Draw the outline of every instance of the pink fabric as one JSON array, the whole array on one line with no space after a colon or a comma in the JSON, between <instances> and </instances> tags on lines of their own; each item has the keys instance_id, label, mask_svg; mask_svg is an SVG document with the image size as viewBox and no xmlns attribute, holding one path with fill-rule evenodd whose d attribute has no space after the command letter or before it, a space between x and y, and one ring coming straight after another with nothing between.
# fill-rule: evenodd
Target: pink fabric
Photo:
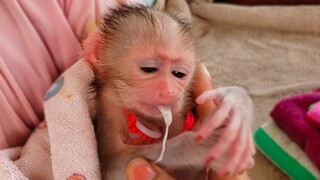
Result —
<instances>
[{"instance_id":1,"label":"pink fabric","mask_svg":"<svg viewBox=\"0 0 320 180\"><path fill-rule=\"evenodd\" d=\"M320 101L320 88L319 88L313 92L309 93L300 94L284 98L279 102L274 107L270 114L273 119L280 128L296 143L303 149L306 154L320 171L320 131L317 126L315 126L307 122L305 118L308 111L309 106L316 102Z\"/></svg>"},{"instance_id":2,"label":"pink fabric","mask_svg":"<svg viewBox=\"0 0 320 180\"><path fill-rule=\"evenodd\" d=\"M1 24L0 33L0 149L19 145L23 144L37 124L44 119L43 114L43 96L51 84L61 73L78 59L81 48L80 42L86 37L90 27L101 13L100 6L100 2L95 0L77 1L66 0L48 1L36 1L22 0L18 1L6 0L0 1L0 20Z\"/></svg>"}]
</instances>

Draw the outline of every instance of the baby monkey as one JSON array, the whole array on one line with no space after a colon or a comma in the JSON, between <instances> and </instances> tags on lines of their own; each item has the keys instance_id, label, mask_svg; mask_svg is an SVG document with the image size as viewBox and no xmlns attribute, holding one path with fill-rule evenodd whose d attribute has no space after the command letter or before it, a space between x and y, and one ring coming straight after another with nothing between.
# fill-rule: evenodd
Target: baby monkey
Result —
<instances>
[{"instance_id":1,"label":"baby monkey","mask_svg":"<svg viewBox=\"0 0 320 180\"><path fill-rule=\"evenodd\" d=\"M151 161L157 160L162 147L161 142L166 127L158 107L163 106L171 109L173 120L169 130L169 138L163 160L159 163L169 174L178 179L205 179L207 168L216 168L222 165L220 161L205 162L205 156L217 142L219 134L214 133L201 142L195 142L196 132L191 131L194 122L193 111L195 97L192 96L193 81L196 67L198 63L196 59L188 24L171 15L141 6L124 6L114 10L103 18L103 22L99 28L99 42L95 50L96 62L91 62L95 66L96 79L94 84L97 95L97 117L95 124L102 175L103 179L125 179L125 169L129 161L136 157L143 157ZM228 156L227 152L222 156Z\"/></svg>"}]
</instances>

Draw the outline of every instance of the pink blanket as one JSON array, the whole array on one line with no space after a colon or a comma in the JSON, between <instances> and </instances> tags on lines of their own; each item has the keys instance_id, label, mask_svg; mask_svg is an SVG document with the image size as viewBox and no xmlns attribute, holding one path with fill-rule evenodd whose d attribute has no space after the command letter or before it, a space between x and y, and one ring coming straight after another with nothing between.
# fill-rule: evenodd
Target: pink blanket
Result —
<instances>
[{"instance_id":1,"label":"pink blanket","mask_svg":"<svg viewBox=\"0 0 320 180\"><path fill-rule=\"evenodd\" d=\"M94 109L94 105L91 100L94 94L90 93L90 84L94 78L94 74L87 64L82 60L80 60L60 76L56 82L51 87L45 97L44 105L47 124L47 128L40 129L36 129L31 136L26 144L23 148L15 148L0 151L0 169L1 179L15 179L19 180L26 179L71 179L76 177L86 179L100 179L99 163L98 158L93 124L92 124L90 112Z\"/></svg>"},{"instance_id":2,"label":"pink blanket","mask_svg":"<svg viewBox=\"0 0 320 180\"><path fill-rule=\"evenodd\" d=\"M320 171L320 129L315 125L307 121L307 114L309 110L309 106L316 102L320 101L320 88L315 91L310 93L306 93L293 96L282 99L274 108L271 113L271 115L274 120L283 131L296 143L301 147L310 159L316 166Z\"/></svg>"}]
</instances>

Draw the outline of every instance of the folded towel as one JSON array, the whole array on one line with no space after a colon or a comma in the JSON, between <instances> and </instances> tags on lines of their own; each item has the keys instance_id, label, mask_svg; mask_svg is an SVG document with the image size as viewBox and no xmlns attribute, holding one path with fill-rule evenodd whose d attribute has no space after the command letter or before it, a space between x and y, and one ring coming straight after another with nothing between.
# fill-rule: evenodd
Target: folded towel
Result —
<instances>
[{"instance_id":1,"label":"folded towel","mask_svg":"<svg viewBox=\"0 0 320 180\"><path fill-rule=\"evenodd\" d=\"M299 146L294 142L276 125L274 121L269 121L261 126L255 131L254 135L254 139L257 146L259 150L279 168L292 179L304 179L313 180L320 179L320 174L316 167L310 160Z\"/></svg>"}]
</instances>

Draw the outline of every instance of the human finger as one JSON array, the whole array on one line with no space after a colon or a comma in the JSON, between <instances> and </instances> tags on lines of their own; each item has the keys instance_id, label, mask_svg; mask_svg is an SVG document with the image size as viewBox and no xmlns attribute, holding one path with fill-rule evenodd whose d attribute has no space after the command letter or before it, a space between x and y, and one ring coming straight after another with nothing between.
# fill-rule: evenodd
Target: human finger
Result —
<instances>
[{"instance_id":1,"label":"human finger","mask_svg":"<svg viewBox=\"0 0 320 180\"><path fill-rule=\"evenodd\" d=\"M131 160L128 165L126 171L126 175L128 180L173 180L173 178L160 168L157 165L150 163L144 159L142 158L136 158L132 160Z\"/></svg>"}]
</instances>

